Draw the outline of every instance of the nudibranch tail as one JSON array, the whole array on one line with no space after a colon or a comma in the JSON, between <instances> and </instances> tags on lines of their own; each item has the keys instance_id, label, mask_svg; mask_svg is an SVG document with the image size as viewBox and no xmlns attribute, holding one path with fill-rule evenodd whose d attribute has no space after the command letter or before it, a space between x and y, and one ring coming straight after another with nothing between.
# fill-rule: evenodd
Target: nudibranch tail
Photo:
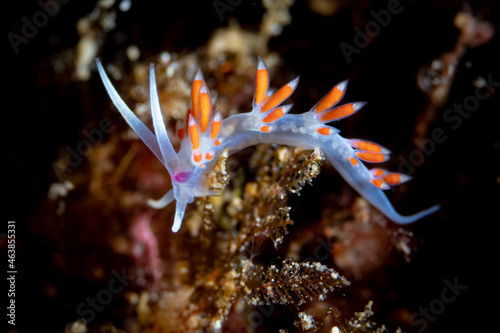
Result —
<instances>
[{"instance_id":1,"label":"nudibranch tail","mask_svg":"<svg viewBox=\"0 0 500 333\"><path fill-rule=\"evenodd\" d=\"M401 225L410 224L423 218L440 210L440 205L436 205L421 211L412 215L406 216L401 215L395 211L391 203L387 201L387 204L379 207L374 205L382 211L387 218L396 223Z\"/></svg>"}]
</instances>

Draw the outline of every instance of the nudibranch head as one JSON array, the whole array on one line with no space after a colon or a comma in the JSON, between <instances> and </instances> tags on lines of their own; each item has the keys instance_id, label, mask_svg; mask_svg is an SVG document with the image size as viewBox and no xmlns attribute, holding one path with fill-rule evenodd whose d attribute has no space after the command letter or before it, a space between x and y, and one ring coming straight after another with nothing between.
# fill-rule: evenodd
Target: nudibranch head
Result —
<instances>
[{"instance_id":1,"label":"nudibranch head","mask_svg":"<svg viewBox=\"0 0 500 333\"><path fill-rule=\"evenodd\" d=\"M177 172L179 173L174 173L172 176L172 180L177 183L183 183L187 181L188 180L191 173L192 172Z\"/></svg>"}]
</instances>

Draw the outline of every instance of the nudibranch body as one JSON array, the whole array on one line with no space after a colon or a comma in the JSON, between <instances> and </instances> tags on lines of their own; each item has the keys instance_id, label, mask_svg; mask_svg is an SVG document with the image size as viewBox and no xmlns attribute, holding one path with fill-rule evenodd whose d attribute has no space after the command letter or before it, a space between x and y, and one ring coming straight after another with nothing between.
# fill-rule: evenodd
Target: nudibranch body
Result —
<instances>
[{"instance_id":1,"label":"nudibranch body","mask_svg":"<svg viewBox=\"0 0 500 333\"><path fill-rule=\"evenodd\" d=\"M173 188L158 200L148 200L149 205L159 209L176 200L176 209L172 231L176 232L180 229L187 204L192 202L195 197L216 195L217 193L209 189L205 181L207 175L213 168L221 153L227 148L231 153L259 143L270 143L295 146L307 149L319 148L328 160L354 189L391 220L399 224L411 223L438 210L440 206L434 206L410 216L402 216L396 212L383 191L393 186L411 180L409 176L377 168L368 170L362 161L371 163L384 162L389 158L389 150L373 142L359 139L345 139L339 135L339 130L326 124L349 116L361 109L366 104L362 102L350 103L338 106L345 93L347 86L347 80L338 84L309 111L301 114L289 114L292 104L283 104L298 86L298 77L274 92L269 87L269 73L263 61L259 57L256 78L256 85L251 112L234 115L223 120L219 111L215 112L211 96L202 74L199 70L193 81L191 95L191 107L188 112L185 128L178 131L182 141L178 153L174 150L168 135L160 108L154 66L150 65L149 75L150 101L154 133L131 111L115 90L99 60L96 60L99 73L107 91L116 107L130 126L163 164L171 176Z\"/></svg>"}]
</instances>

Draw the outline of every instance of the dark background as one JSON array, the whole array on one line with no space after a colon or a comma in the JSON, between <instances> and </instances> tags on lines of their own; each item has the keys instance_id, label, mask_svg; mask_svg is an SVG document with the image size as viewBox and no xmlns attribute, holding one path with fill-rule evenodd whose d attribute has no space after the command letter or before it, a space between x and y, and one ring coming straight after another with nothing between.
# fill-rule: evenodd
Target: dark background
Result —
<instances>
[{"instance_id":1,"label":"dark background","mask_svg":"<svg viewBox=\"0 0 500 333\"><path fill-rule=\"evenodd\" d=\"M407 199L399 204L402 213L410 213L439 202L444 207L437 215L416 224L413 230L423 241L412 261L398 272L400 279L394 288L414 312L439 297L444 286L443 280L457 280L468 288L426 329L434 332L497 329L498 287L496 268L498 264L498 241L500 169L500 108L498 90L455 130L443 120L443 113L455 103L460 103L477 89L471 83L478 77L492 75L494 81L500 81L500 43L498 34L488 43L467 52L457 65L457 72L446 104L439 109L431 128L443 128L447 137L416 171ZM28 224L51 183L57 181L51 166L62 147L78 142L81 129L90 118L101 119L103 108L84 99L90 92L104 98L99 80L93 75L89 82L74 82L67 76L58 76L52 69L50 60L52 56L76 45L78 38L75 26L77 20L93 10L94 1L70 1L16 53L6 37L9 32L20 32L23 16L29 17L41 9L34 0L4 3L3 14L2 72L4 101L2 127L4 138L3 171L3 221L15 220L17 242L16 263L19 267L16 285L17 323L36 323L37 332L55 331L73 318L63 309L70 294L48 301L40 292L40 280L61 278L52 266L50 252L45 243ZM284 61L283 68L301 75L301 83L293 98L296 105L313 105L316 98L309 88L315 88L324 94L332 84L347 77L356 79L349 89L349 99L369 101L363 112L346 120L338 126L346 136L372 139L407 157L417 147L413 141L416 115L426 106L426 97L415 85L418 70L451 49L456 41L459 32L453 25L453 17L466 4L461 1L402 1L404 10L393 18L372 43L347 62L339 47L340 42L353 43L356 18L370 19L369 12L386 8L386 1L360 1L347 2L333 16L325 17L310 10L305 1L297 1L292 8L292 21L279 36L271 40L269 49L280 54ZM176 52L193 50L204 45L215 28L227 25L228 20L220 21L212 2L175 1L168 4L149 1L136 1L128 12L118 12L117 28L109 34L99 55L108 60L118 50L135 43L141 50L141 60L165 50ZM258 2L245 1L226 17L235 17L244 28L256 29L264 11ZM470 4L471 11L492 24L496 33L500 20L499 3L494 1L478 1ZM83 287L86 282L75 277L71 283L75 290ZM393 169L397 169L398 161L393 157ZM386 320L381 313L381 324ZM2 325L7 321L2 314Z\"/></svg>"}]
</instances>

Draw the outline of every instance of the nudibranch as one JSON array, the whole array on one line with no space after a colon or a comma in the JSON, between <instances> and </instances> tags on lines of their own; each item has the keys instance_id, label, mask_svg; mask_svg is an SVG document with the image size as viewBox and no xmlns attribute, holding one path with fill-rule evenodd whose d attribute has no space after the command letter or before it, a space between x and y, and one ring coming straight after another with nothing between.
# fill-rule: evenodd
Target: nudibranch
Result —
<instances>
[{"instance_id":1,"label":"nudibranch","mask_svg":"<svg viewBox=\"0 0 500 333\"><path fill-rule=\"evenodd\" d=\"M176 208L172 231L176 232L180 229L187 204L193 202L195 197L217 195L215 191L209 189L205 179L215 165L221 153L227 148L230 154L259 143L270 143L300 147L306 149L319 148L327 159L354 189L388 218L398 224L406 224L411 223L437 211L440 206L434 206L410 216L403 216L396 212L383 191L393 186L411 180L409 176L377 168L369 170L363 162L374 163L387 161L389 157L389 150L374 142L358 139L346 139L339 135L339 130L326 124L348 117L362 108L366 103L361 101L338 106L346 91L347 80L336 85L310 111L300 114L289 114L292 104L283 104L292 94L298 85L299 77L294 79L276 91L270 89L269 72L263 60L259 57L251 112L233 115L223 120L220 111L215 111L212 98L200 70L195 75L192 85L191 96L191 106L188 111L185 128L178 132L182 140L178 153L173 147L168 135L160 108L154 65L150 65L149 72L150 104L154 133L136 116L120 97L110 81L100 61L96 59L98 71L110 98L125 120L166 168L171 177L173 188L158 200L148 200L150 207L161 209L176 199Z\"/></svg>"}]
</instances>

